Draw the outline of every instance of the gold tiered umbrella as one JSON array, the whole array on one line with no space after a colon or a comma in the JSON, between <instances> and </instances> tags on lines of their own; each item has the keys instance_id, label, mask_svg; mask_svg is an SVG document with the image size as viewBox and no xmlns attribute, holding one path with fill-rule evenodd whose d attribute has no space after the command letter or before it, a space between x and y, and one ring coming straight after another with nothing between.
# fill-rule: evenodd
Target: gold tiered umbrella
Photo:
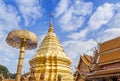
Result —
<instances>
[{"instance_id":1,"label":"gold tiered umbrella","mask_svg":"<svg viewBox=\"0 0 120 81\"><path fill-rule=\"evenodd\" d=\"M16 81L20 81L21 77L22 68L24 56L24 50L27 49L25 50L30 50L36 48L37 46L38 41L38 37L33 33L25 30L13 30L15 31L11 31L8 35L6 39L7 43L11 46L16 48L20 48L20 52L18 64L17 70Z\"/></svg>"}]
</instances>

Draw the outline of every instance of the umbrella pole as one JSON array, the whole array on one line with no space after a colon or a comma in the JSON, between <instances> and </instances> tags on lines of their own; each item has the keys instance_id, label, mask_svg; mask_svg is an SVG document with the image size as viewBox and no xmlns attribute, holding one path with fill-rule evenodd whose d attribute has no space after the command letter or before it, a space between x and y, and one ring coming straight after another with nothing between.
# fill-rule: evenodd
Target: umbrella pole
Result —
<instances>
[{"instance_id":1,"label":"umbrella pole","mask_svg":"<svg viewBox=\"0 0 120 81\"><path fill-rule=\"evenodd\" d=\"M26 39L24 37L21 42L20 52L18 61L17 72L16 77L16 81L21 81L21 76L23 63L24 57L25 48L26 44Z\"/></svg>"}]
</instances>

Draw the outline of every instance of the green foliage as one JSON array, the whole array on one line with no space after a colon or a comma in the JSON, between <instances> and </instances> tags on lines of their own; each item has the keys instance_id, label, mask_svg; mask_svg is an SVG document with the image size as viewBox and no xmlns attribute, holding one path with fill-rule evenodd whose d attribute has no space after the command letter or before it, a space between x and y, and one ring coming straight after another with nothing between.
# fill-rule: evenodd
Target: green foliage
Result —
<instances>
[{"instance_id":1,"label":"green foliage","mask_svg":"<svg viewBox=\"0 0 120 81\"><path fill-rule=\"evenodd\" d=\"M17 74L11 74L10 72L10 78L15 79L16 75Z\"/></svg>"},{"instance_id":2,"label":"green foliage","mask_svg":"<svg viewBox=\"0 0 120 81\"><path fill-rule=\"evenodd\" d=\"M8 70L5 66L1 65L0 66L0 73L2 73L5 79L6 77L7 79L9 71Z\"/></svg>"},{"instance_id":3,"label":"green foliage","mask_svg":"<svg viewBox=\"0 0 120 81\"><path fill-rule=\"evenodd\" d=\"M2 65L0 65L0 75L2 73L4 77L5 78L12 77L10 78L15 79L15 75L17 74L13 74L8 71L7 67L6 67Z\"/></svg>"}]
</instances>

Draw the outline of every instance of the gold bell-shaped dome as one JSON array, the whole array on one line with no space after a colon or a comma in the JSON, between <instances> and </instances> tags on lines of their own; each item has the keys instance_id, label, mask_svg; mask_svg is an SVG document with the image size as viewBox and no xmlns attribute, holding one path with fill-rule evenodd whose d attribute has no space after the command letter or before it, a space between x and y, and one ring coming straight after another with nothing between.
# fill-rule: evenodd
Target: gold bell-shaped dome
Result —
<instances>
[{"instance_id":1,"label":"gold bell-shaped dome","mask_svg":"<svg viewBox=\"0 0 120 81\"><path fill-rule=\"evenodd\" d=\"M31 70L35 72L35 76L37 81L58 81L58 77L60 77L57 75L61 75L61 81L73 81L73 78L72 73L70 68L71 60L65 53L63 48L58 39L55 33L54 34L54 29L52 23L52 19L50 22L50 26L47 34L43 40L40 46L39 47L39 48L34 56L30 61Z\"/></svg>"}]
</instances>

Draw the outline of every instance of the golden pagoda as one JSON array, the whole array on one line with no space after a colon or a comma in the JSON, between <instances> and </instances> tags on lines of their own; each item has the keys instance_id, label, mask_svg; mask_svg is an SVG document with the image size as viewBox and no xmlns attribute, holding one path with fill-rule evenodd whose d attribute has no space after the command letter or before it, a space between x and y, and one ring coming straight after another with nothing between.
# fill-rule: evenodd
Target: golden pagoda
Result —
<instances>
[{"instance_id":1,"label":"golden pagoda","mask_svg":"<svg viewBox=\"0 0 120 81\"><path fill-rule=\"evenodd\" d=\"M34 75L36 79L36 81L73 81L73 77L70 67L71 63L71 59L65 54L64 50L59 41L55 33L54 34L54 29L52 23L52 19L50 22L50 26L47 34L43 40L36 53L30 61L29 60L30 65L31 69L30 67L31 72L34 72Z\"/></svg>"}]
</instances>

